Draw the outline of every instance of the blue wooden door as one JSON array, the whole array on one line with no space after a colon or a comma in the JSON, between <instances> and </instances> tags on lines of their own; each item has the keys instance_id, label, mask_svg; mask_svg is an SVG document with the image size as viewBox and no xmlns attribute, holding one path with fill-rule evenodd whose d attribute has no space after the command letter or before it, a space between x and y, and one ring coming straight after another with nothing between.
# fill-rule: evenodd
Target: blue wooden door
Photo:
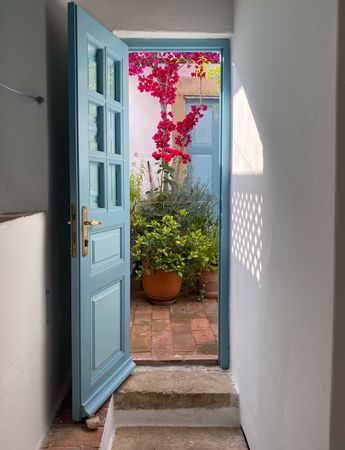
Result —
<instances>
[{"instance_id":1,"label":"blue wooden door","mask_svg":"<svg viewBox=\"0 0 345 450\"><path fill-rule=\"evenodd\" d=\"M73 415L74 421L93 414L135 368L129 352L129 320L130 308L129 277L130 258L129 237L129 202L128 101L128 47L76 4L70 2L68 11L69 29L70 161L72 283L72 385Z\"/></svg>"},{"instance_id":2,"label":"blue wooden door","mask_svg":"<svg viewBox=\"0 0 345 450\"><path fill-rule=\"evenodd\" d=\"M219 98L203 99L203 103L207 105L208 109L203 113L204 117L200 119L196 126L193 130L191 136L191 143L188 149L192 159L191 166L194 179L200 179L201 181L209 184L210 189L217 198L219 198L220 190L219 135L220 122L219 121ZM186 109L188 113L193 105L199 106L200 102L199 98L186 98Z\"/></svg>"}]
</instances>

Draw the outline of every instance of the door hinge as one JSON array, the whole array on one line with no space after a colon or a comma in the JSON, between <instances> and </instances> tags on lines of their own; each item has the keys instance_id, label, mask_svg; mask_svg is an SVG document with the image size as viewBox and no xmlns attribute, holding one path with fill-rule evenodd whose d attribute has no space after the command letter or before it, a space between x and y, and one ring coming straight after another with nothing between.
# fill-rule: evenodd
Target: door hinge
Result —
<instances>
[{"instance_id":1,"label":"door hinge","mask_svg":"<svg viewBox=\"0 0 345 450\"><path fill-rule=\"evenodd\" d=\"M70 209L70 221L67 222L71 225L71 256L76 258L77 254L77 237L76 216L76 206L75 204L71 204Z\"/></svg>"}]
</instances>

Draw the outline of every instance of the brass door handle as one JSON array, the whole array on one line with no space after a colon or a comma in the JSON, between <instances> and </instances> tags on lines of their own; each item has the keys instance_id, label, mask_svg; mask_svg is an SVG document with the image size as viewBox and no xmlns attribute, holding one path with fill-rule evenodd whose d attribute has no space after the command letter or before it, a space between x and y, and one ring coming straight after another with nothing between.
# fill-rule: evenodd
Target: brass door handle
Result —
<instances>
[{"instance_id":1,"label":"brass door handle","mask_svg":"<svg viewBox=\"0 0 345 450\"><path fill-rule=\"evenodd\" d=\"M88 226L97 226L102 224L102 222L97 220L88 220L88 212L87 207L83 206L82 209L82 221L81 219L82 225L82 255L87 257L88 253L89 238L88 235Z\"/></svg>"},{"instance_id":2,"label":"brass door handle","mask_svg":"<svg viewBox=\"0 0 345 450\"><path fill-rule=\"evenodd\" d=\"M101 221L93 220L85 220L84 223L85 226L94 226L101 225L102 223Z\"/></svg>"}]
</instances>

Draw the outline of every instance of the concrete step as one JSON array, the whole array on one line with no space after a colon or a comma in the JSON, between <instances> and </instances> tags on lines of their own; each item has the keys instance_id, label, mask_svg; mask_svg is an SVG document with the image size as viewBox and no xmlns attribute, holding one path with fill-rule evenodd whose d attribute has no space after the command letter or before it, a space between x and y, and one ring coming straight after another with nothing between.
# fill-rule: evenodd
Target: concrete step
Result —
<instances>
[{"instance_id":1,"label":"concrete step","mask_svg":"<svg viewBox=\"0 0 345 450\"><path fill-rule=\"evenodd\" d=\"M241 430L237 428L213 427L122 427L117 429L113 443L112 450L181 450L194 448L200 450L248 450Z\"/></svg>"},{"instance_id":2,"label":"concrete step","mask_svg":"<svg viewBox=\"0 0 345 450\"><path fill-rule=\"evenodd\" d=\"M120 410L147 409L161 410L166 409L199 408L215 409L220 408L238 408L238 392L229 371L224 371L219 368L193 367L188 368L184 367L171 366L162 368L148 367L137 368L134 373L117 391L114 395L114 401L115 409Z\"/></svg>"}]
</instances>

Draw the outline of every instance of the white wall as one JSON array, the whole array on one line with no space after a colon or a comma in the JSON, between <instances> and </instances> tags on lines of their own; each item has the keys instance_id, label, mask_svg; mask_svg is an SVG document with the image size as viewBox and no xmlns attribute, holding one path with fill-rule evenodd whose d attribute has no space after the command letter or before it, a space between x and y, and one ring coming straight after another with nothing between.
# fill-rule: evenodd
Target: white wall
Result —
<instances>
[{"instance_id":1,"label":"white wall","mask_svg":"<svg viewBox=\"0 0 345 450\"><path fill-rule=\"evenodd\" d=\"M150 189L150 184L147 175L147 161L150 161L154 182L155 180L155 161L151 155L155 148L152 138L157 130L157 124L160 119L160 107L159 102L148 93L142 93L137 90L138 79L135 75L129 78L129 140L130 162L130 167L135 173L139 170L142 160L145 164L145 175L143 189L143 193Z\"/></svg>"},{"instance_id":2,"label":"white wall","mask_svg":"<svg viewBox=\"0 0 345 450\"><path fill-rule=\"evenodd\" d=\"M82 6L102 23L110 30L152 31L195 32L212 32L229 34L232 30L232 0L173 0L175 1L167 0L114 0L110 3L109 0L80 0L76 2Z\"/></svg>"},{"instance_id":3,"label":"white wall","mask_svg":"<svg viewBox=\"0 0 345 450\"><path fill-rule=\"evenodd\" d=\"M1 405L0 420L0 448L8 450L36 449L43 436L66 390L70 376L69 301L69 292L63 289L68 285L68 259L62 263L61 253L68 254L68 240L66 236L68 208L61 214L58 201L68 189L68 184L60 174L67 169L61 164L52 164L56 155L68 154L68 146L63 139L67 128L62 125L67 119L66 111L55 107L52 95L48 94L46 22L44 0L35 0L28 2L14 0L10 2L0 2L0 36L3 43L0 47L1 69L0 82L20 90L44 97L45 101L41 106L26 97L16 95L0 88L0 148L1 152L0 175L0 212L13 211L48 210L48 215L40 214L0 224L0 296L2 307L0 318L0 365L1 369L0 390ZM55 86L54 94L67 103L67 88L60 90ZM55 134L52 133L53 123L48 113L52 106L60 120L55 120ZM64 61L61 57L57 76L62 79L61 69ZM53 192L53 178L58 188ZM53 47L59 49L57 40ZM57 227L52 233L52 224Z\"/></svg>"},{"instance_id":4,"label":"white wall","mask_svg":"<svg viewBox=\"0 0 345 450\"><path fill-rule=\"evenodd\" d=\"M329 450L332 336L335 155L335 85L337 1L309 0L289 1L239 0L235 3L233 48L234 131L233 200L233 220L238 226L233 242L231 277L231 366L240 389L242 424L252 450ZM247 227L249 221L248 238L252 232L253 245L247 249L239 231ZM246 219L241 216L243 209L251 207L254 217ZM248 133L242 133L242 121L247 123Z\"/></svg>"},{"instance_id":5,"label":"white wall","mask_svg":"<svg viewBox=\"0 0 345 450\"><path fill-rule=\"evenodd\" d=\"M39 105L32 100L5 90L0 86L0 143L1 153L0 176L0 211L46 210L48 206L48 157L47 102ZM0 48L1 73L0 82L21 91L46 98L46 51L44 27L44 0L37 0L29 2L24 2L20 0L14 0L10 2L0 1L0 37L2 44Z\"/></svg>"},{"instance_id":6,"label":"white wall","mask_svg":"<svg viewBox=\"0 0 345 450\"><path fill-rule=\"evenodd\" d=\"M0 394L1 402L0 425L0 449L9 450L37 449L61 397L55 396L52 388L54 378L60 375L58 369L58 362L52 363L54 349L52 345L52 323L48 324L49 314L46 297L47 282L46 275L47 255L46 214L41 213L0 223L0 252L1 256L0 285L1 311L0 320Z\"/></svg>"}]
</instances>

